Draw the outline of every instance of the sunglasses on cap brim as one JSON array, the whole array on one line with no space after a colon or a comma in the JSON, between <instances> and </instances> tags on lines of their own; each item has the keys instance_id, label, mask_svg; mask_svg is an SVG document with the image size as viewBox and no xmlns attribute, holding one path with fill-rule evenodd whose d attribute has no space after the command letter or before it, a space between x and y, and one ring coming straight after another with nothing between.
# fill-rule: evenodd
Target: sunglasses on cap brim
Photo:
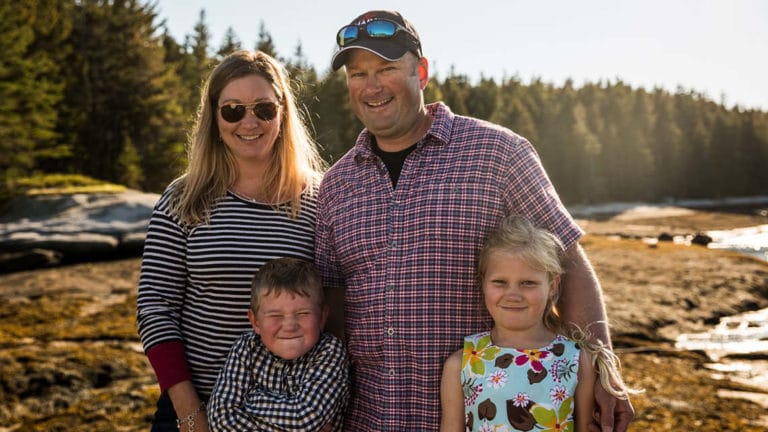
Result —
<instances>
[{"instance_id":1,"label":"sunglasses on cap brim","mask_svg":"<svg viewBox=\"0 0 768 432\"><path fill-rule=\"evenodd\" d=\"M246 104L234 103L230 103L220 106L219 109L221 116L224 120L230 123L235 123L241 121L245 116L247 111L251 110L256 117L264 121L272 121L277 115L279 104L269 101L262 101Z\"/></svg>"},{"instance_id":2,"label":"sunglasses on cap brim","mask_svg":"<svg viewBox=\"0 0 768 432\"><path fill-rule=\"evenodd\" d=\"M337 34L337 43L340 49L361 38L361 29L369 38L380 39L393 38L398 31L402 31L414 38L413 34L400 24L386 19L378 19L359 25L347 25L341 28Z\"/></svg>"}]
</instances>

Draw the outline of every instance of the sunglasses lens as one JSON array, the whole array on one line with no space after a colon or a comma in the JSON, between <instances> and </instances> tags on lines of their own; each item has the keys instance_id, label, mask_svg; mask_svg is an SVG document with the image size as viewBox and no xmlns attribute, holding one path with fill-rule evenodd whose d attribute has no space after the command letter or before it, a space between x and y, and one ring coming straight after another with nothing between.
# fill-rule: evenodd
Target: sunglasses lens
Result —
<instances>
[{"instance_id":1,"label":"sunglasses lens","mask_svg":"<svg viewBox=\"0 0 768 432\"><path fill-rule=\"evenodd\" d=\"M397 29L394 23L387 21L372 21L366 25L366 30L369 36L373 38L383 38L392 37L395 33Z\"/></svg>"},{"instance_id":2,"label":"sunglasses lens","mask_svg":"<svg viewBox=\"0 0 768 432\"><path fill-rule=\"evenodd\" d=\"M235 104L224 105L220 109L221 115L224 120L231 123L235 123L240 121L245 117L247 107L248 108L252 109L255 116L264 121L270 121L276 117L278 109L278 105L271 102L263 102L251 105Z\"/></svg>"},{"instance_id":3,"label":"sunglasses lens","mask_svg":"<svg viewBox=\"0 0 768 432\"><path fill-rule=\"evenodd\" d=\"M259 103L254 106L254 114L259 118L264 121L270 121L276 117L278 108L277 104L271 103Z\"/></svg>"},{"instance_id":4,"label":"sunglasses lens","mask_svg":"<svg viewBox=\"0 0 768 432\"><path fill-rule=\"evenodd\" d=\"M339 47L343 47L352 42L358 39L359 35L359 31L357 26L346 26L340 30L337 37L338 39L338 43Z\"/></svg>"},{"instance_id":5,"label":"sunglasses lens","mask_svg":"<svg viewBox=\"0 0 768 432\"><path fill-rule=\"evenodd\" d=\"M233 123L240 121L244 117L245 113L245 105L232 104L228 105L225 105L220 108L221 117L228 122Z\"/></svg>"}]
</instances>

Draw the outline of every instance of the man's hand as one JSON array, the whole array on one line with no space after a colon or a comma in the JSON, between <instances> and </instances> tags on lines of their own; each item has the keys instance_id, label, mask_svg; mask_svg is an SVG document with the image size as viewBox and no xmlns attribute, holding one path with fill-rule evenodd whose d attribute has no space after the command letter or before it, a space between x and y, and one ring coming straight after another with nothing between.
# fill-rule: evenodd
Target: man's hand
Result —
<instances>
[{"instance_id":1,"label":"man's hand","mask_svg":"<svg viewBox=\"0 0 768 432\"><path fill-rule=\"evenodd\" d=\"M629 399L624 400L618 399L606 391L601 384L599 379L595 381L595 394L596 410L593 419L593 423L589 426L591 432L626 432L630 423L634 417L634 410Z\"/></svg>"}]
</instances>

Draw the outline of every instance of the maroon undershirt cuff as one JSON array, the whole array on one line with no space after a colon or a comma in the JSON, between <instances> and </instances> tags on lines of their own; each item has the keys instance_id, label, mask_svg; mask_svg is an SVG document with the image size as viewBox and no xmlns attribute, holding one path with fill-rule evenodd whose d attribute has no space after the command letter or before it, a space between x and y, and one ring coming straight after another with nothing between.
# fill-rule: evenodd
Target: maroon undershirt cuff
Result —
<instances>
[{"instance_id":1,"label":"maroon undershirt cuff","mask_svg":"<svg viewBox=\"0 0 768 432\"><path fill-rule=\"evenodd\" d=\"M172 341L162 343L151 348L147 352L147 357L155 372L161 391L163 392L173 385L183 381L191 380L191 374L187 365L184 344L180 341Z\"/></svg>"}]
</instances>

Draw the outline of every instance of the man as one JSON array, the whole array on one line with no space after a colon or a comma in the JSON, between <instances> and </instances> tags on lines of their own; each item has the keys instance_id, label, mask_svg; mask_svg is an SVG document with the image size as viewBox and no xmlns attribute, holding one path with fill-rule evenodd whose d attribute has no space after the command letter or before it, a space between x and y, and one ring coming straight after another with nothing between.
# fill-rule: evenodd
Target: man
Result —
<instances>
[{"instance_id":1,"label":"man","mask_svg":"<svg viewBox=\"0 0 768 432\"><path fill-rule=\"evenodd\" d=\"M439 389L442 361L460 346L463 336L490 328L487 315L483 314L474 271L480 244L503 216L520 213L558 235L568 249L567 277L560 306L565 319L591 328L596 337L609 342L601 289L587 258L577 242L583 233L562 205L529 141L500 126L453 114L442 102L425 106L423 93L428 81L428 66L416 29L396 11L370 11L358 17L339 31L332 67L336 70L345 65L351 107L365 127L353 148L329 170L319 190L316 235L316 262L332 302L331 330L346 337L352 368L352 394L345 422L345 430L437 431L440 416ZM600 386L596 386L602 430L625 430L633 415L631 404L611 398Z\"/></svg>"}]
</instances>

